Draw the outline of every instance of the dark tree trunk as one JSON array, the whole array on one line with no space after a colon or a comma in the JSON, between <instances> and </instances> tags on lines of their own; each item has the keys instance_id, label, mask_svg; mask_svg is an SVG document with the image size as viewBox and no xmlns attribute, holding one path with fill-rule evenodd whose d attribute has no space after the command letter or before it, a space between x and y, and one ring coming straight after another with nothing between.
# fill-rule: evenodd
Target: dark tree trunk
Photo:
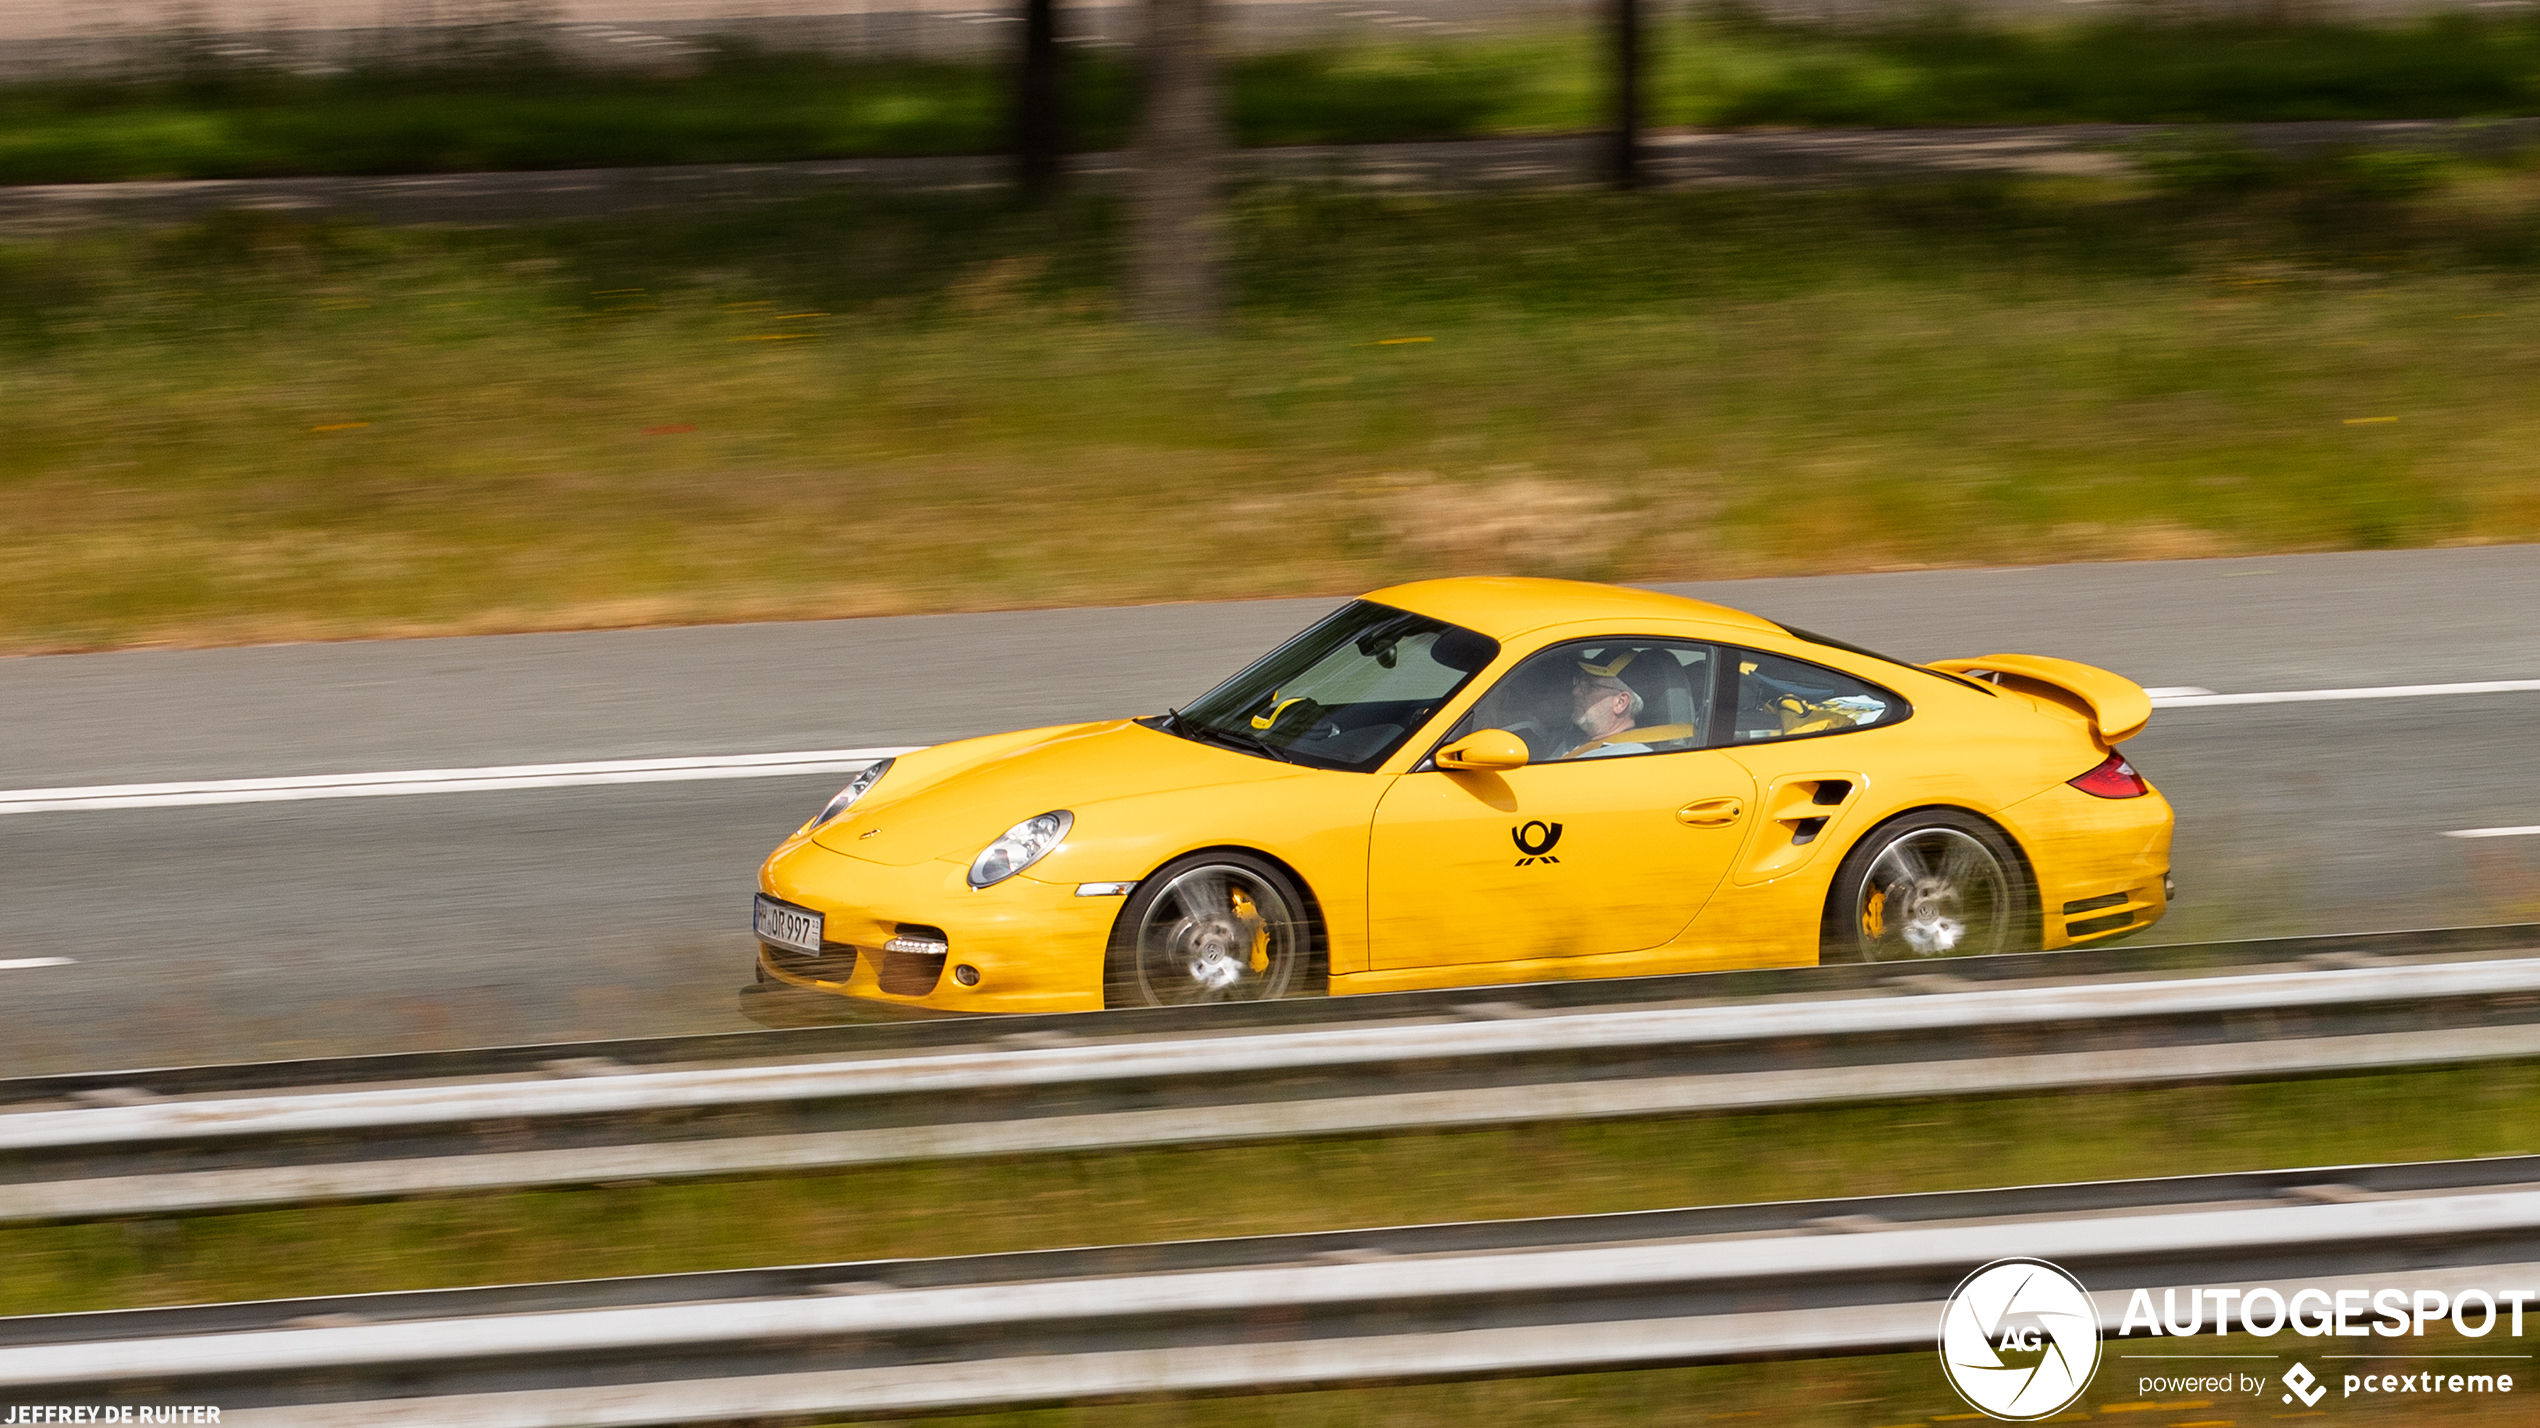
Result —
<instances>
[{"instance_id":1,"label":"dark tree trunk","mask_svg":"<svg viewBox=\"0 0 2540 1428\"><path fill-rule=\"evenodd\" d=\"M1128 237L1128 294L1131 317L1143 322L1192 330L1212 330L1223 323L1226 307L1224 268L1225 220L1219 170L1225 142L1210 31L1209 0L1146 0L1146 29L1143 48L1144 91Z\"/></svg>"},{"instance_id":2,"label":"dark tree trunk","mask_svg":"<svg viewBox=\"0 0 2540 1428\"><path fill-rule=\"evenodd\" d=\"M1016 93L1014 141L1018 183L1027 201L1039 202L1054 194L1062 184L1066 134L1061 58L1058 45L1056 0L1023 0L1024 36Z\"/></svg>"},{"instance_id":3,"label":"dark tree trunk","mask_svg":"<svg viewBox=\"0 0 2540 1428\"><path fill-rule=\"evenodd\" d=\"M1608 164L1610 181L1618 188L1628 190L1640 187L1643 180L1641 157L1641 93L1642 45L1640 0L1608 0L1613 74L1613 111Z\"/></svg>"}]
</instances>

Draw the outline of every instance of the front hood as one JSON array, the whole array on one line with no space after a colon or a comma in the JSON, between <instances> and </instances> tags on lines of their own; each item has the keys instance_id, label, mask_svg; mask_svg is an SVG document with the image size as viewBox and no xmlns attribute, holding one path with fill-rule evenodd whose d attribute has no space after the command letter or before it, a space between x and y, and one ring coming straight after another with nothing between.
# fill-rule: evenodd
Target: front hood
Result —
<instances>
[{"instance_id":1,"label":"front hood","mask_svg":"<svg viewBox=\"0 0 2540 1428\"><path fill-rule=\"evenodd\" d=\"M862 806L815 833L812 840L833 851L885 865L906 866L946 856L966 862L1013 824L1047 811L1066 809L1077 812L1079 837L1087 827L1089 807L1117 799L1200 787L1250 783L1299 775L1300 768L1170 735L1126 720L1071 727L1002 753L893 799L887 774Z\"/></svg>"}]
</instances>

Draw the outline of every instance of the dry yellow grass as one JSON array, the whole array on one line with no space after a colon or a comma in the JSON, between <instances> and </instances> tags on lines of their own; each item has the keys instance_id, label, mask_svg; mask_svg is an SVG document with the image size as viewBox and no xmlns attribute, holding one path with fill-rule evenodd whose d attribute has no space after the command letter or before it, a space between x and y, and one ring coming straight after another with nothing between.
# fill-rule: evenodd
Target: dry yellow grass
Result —
<instances>
[{"instance_id":1,"label":"dry yellow grass","mask_svg":"<svg viewBox=\"0 0 2540 1428\"><path fill-rule=\"evenodd\" d=\"M1247 210L1247 312L1236 336L1193 342L1115 322L1091 237L1065 230L940 232L963 214L779 216L704 236L632 226L579 236L381 235L251 224L208 258L138 239L20 254L19 273L77 280L0 367L0 645L15 650L468 632L1343 592L1407 577L1492 570L1650 580L2007 562L2143 558L2540 537L2539 305L2516 270L2449 256L2251 258L2273 230L2053 194L2027 199L2061 236L2014 241L1992 207L1930 228L1816 197L1667 202L1258 200ZM784 222L840 225L834 273Z\"/></svg>"}]
</instances>

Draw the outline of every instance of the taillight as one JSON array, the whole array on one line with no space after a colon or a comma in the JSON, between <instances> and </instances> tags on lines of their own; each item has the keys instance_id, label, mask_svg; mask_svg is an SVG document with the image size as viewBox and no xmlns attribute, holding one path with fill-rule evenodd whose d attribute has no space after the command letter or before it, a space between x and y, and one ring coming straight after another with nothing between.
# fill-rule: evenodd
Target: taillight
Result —
<instances>
[{"instance_id":1,"label":"taillight","mask_svg":"<svg viewBox=\"0 0 2540 1428\"><path fill-rule=\"evenodd\" d=\"M2150 792L2149 786L2122 756L2112 752L2105 760L2089 771L2069 781L2071 786L2098 797L2116 799L2140 797Z\"/></svg>"}]
</instances>

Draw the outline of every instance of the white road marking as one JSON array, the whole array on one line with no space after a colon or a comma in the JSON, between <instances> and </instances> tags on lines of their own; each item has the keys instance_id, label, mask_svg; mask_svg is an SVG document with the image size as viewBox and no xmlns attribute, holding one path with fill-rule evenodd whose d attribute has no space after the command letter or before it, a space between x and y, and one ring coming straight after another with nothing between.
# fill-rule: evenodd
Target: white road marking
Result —
<instances>
[{"instance_id":1,"label":"white road marking","mask_svg":"<svg viewBox=\"0 0 2540 1428\"><path fill-rule=\"evenodd\" d=\"M2195 707L2532 692L2540 692L2540 679L2472 682L2233 694L2195 693L2169 690L2149 691L2157 708Z\"/></svg>"},{"instance_id":2,"label":"white road marking","mask_svg":"<svg viewBox=\"0 0 2540 1428\"><path fill-rule=\"evenodd\" d=\"M561 787L771 777L857 770L879 759L913 751L914 746L833 750L162 783L0 790L0 815L313 800L432 793L488 792ZM2540 679L2227 694L2190 686L2146 689L2156 709L2503 693L2540 692ZM2464 830L2449 837L2516 836L2540 829Z\"/></svg>"},{"instance_id":3,"label":"white road marking","mask_svg":"<svg viewBox=\"0 0 2540 1428\"><path fill-rule=\"evenodd\" d=\"M74 959L62 957L38 957L0 960L0 970L30 969L55 966L74 965Z\"/></svg>"},{"instance_id":4,"label":"white road marking","mask_svg":"<svg viewBox=\"0 0 2540 1428\"><path fill-rule=\"evenodd\" d=\"M2540 825L2514 827L2502 827L2447 831L2444 836L2455 838L2485 838L2527 836L2540 836Z\"/></svg>"},{"instance_id":5,"label":"white road marking","mask_svg":"<svg viewBox=\"0 0 2540 1428\"><path fill-rule=\"evenodd\" d=\"M857 771L878 760L913 751L913 747L876 748L627 760L143 784L129 784L0 791L0 814L172 807L625 784L771 777Z\"/></svg>"}]
</instances>

